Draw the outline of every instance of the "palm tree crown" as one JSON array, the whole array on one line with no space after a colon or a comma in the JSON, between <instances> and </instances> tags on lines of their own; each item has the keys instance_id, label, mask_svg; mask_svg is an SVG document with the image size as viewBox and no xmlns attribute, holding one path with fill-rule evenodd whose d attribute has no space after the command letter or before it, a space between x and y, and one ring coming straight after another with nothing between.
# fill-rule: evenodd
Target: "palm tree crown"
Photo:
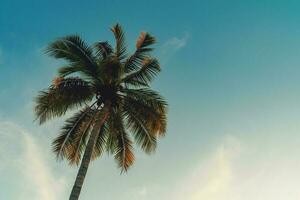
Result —
<instances>
[{"instance_id":1,"label":"palm tree crown","mask_svg":"<svg viewBox=\"0 0 300 200\"><path fill-rule=\"evenodd\" d=\"M153 152L157 144L157 138L164 135L166 131L166 117L167 103L159 94L150 88L150 84L153 79L160 71L160 66L158 60L150 56L151 47L155 42L155 38L148 33L142 32L137 40L135 53L128 56L122 28L118 24L111 28L116 41L115 49L107 42L98 42L91 46L87 45L78 35L67 36L59 39L49 45L46 52L53 57L66 60L66 65L58 69L59 77L55 79L49 88L41 92L37 97L35 110L37 118L41 124L50 119L64 115L67 111L77 109L77 113L65 121L60 134L53 142L53 150L59 158L66 158L71 165L79 165L82 161L83 155L91 145L90 159L95 159L106 151L113 154L122 172L126 171L134 163L133 140L147 153Z\"/></svg>"}]
</instances>

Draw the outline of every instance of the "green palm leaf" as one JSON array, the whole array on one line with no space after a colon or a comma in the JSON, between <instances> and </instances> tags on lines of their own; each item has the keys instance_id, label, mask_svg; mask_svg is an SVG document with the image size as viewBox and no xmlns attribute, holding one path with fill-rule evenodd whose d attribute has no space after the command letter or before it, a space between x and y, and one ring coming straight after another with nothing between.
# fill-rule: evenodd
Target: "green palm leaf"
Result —
<instances>
[{"instance_id":1,"label":"green palm leaf","mask_svg":"<svg viewBox=\"0 0 300 200\"><path fill-rule=\"evenodd\" d=\"M92 158L92 159L96 159L97 157L101 156L104 151L105 151L107 142L109 135L109 133L107 125L107 120L100 129L99 131L98 138L97 138L93 153Z\"/></svg>"},{"instance_id":2,"label":"green palm leaf","mask_svg":"<svg viewBox=\"0 0 300 200\"><path fill-rule=\"evenodd\" d=\"M67 110L77 107L81 106L87 102L91 101L94 95L91 86L85 81L79 78L66 78L61 81L58 85L51 85L48 90L43 91L37 96L36 101L35 111L37 118L41 124L50 119L54 117L58 117L64 115Z\"/></svg>"},{"instance_id":3,"label":"green palm leaf","mask_svg":"<svg viewBox=\"0 0 300 200\"><path fill-rule=\"evenodd\" d=\"M62 58L68 61L69 61L69 67L71 68L68 74L73 73L74 68L76 68L77 72L81 72L88 76L92 78L96 78L98 73L97 64L96 66L95 58L93 54L92 48L87 45L78 35L70 35L72 36L67 36L59 39L56 41L52 43L47 47L46 52L50 55L55 57L56 58ZM65 72L68 68L66 66L64 70Z\"/></svg>"},{"instance_id":4,"label":"green palm leaf","mask_svg":"<svg viewBox=\"0 0 300 200\"><path fill-rule=\"evenodd\" d=\"M133 115L133 117L136 117L142 122L149 132L155 135L157 134L163 136L166 131L166 121L167 103L159 94L152 90L143 88L145 89L131 89L121 90L125 92L126 96L124 96L124 111L126 111L128 115Z\"/></svg>"},{"instance_id":5,"label":"green palm leaf","mask_svg":"<svg viewBox=\"0 0 300 200\"><path fill-rule=\"evenodd\" d=\"M125 56L126 50L125 37L122 28L119 24L117 24L111 28L111 30L113 33L115 37L116 43L115 52L116 56L120 61L124 59L126 55Z\"/></svg>"},{"instance_id":6,"label":"green palm leaf","mask_svg":"<svg viewBox=\"0 0 300 200\"><path fill-rule=\"evenodd\" d=\"M122 172L127 171L129 167L133 164L135 158L134 157L132 142L130 139L128 134L125 129L123 119L121 114L118 109L115 109L111 114L110 121L110 131L112 135L112 139L114 140L111 147L114 154L115 159L118 163L118 166L121 168Z\"/></svg>"},{"instance_id":7,"label":"green palm leaf","mask_svg":"<svg viewBox=\"0 0 300 200\"><path fill-rule=\"evenodd\" d=\"M61 134L54 140L52 144L53 148L53 152L57 155L58 158L67 158L70 162L70 164L77 164L80 160L80 155L78 150L83 148L88 129L90 128L93 118L96 112L93 108L87 107L77 113L73 116L66 120L65 124L61 130Z\"/></svg>"},{"instance_id":8,"label":"green palm leaf","mask_svg":"<svg viewBox=\"0 0 300 200\"><path fill-rule=\"evenodd\" d=\"M107 42L97 42L94 46L96 53L96 54L101 60L107 58L113 51L113 50L109 43Z\"/></svg>"},{"instance_id":9,"label":"green palm leaf","mask_svg":"<svg viewBox=\"0 0 300 200\"><path fill-rule=\"evenodd\" d=\"M126 118L126 123L127 127L132 133L134 137L136 143L147 153L151 153L155 151L157 144L157 140L156 135L152 130L147 127L147 118L146 120L144 116L141 116L141 113L137 111L142 111L143 108L136 106L137 104L134 105L130 104L126 104L128 105L124 105L124 111L123 111ZM147 111L142 114L146 115L150 115L148 110L148 114Z\"/></svg>"},{"instance_id":10,"label":"green palm leaf","mask_svg":"<svg viewBox=\"0 0 300 200\"><path fill-rule=\"evenodd\" d=\"M127 73L129 73L133 71L137 71L141 66L142 65L145 58L149 56L149 54L153 49L149 47L155 43L155 38L148 33L146 32L142 32L139 37L136 43L136 50L133 55L132 55L128 58L124 64L124 71Z\"/></svg>"},{"instance_id":11,"label":"green palm leaf","mask_svg":"<svg viewBox=\"0 0 300 200\"><path fill-rule=\"evenodd\" d=\"M153 58L145 58L141 68L139 70L128 75L121 81L125 83L125 84L129 84L135 86L148 86L149 84L153 79L160 71L160 66L157 60Z\"/></svg>"}]
</instances>

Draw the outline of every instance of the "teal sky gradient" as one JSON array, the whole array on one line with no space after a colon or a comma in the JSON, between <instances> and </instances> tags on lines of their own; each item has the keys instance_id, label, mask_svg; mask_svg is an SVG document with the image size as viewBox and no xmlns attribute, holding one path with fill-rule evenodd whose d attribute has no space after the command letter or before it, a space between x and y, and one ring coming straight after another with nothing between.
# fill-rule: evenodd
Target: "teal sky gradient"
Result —
<instances>
[{"instance_id":1,"label":"teal sky gradient","mask_svg":"<svg viewBox=\"0 0 300 200\"><path fill-rule=\"evenodd\" d=\"M162 72L152 85L169 100L169 119L167 136L161 140L156 154L148 156L137 150L137 158L134 166L126 175L121 175L112 157L105 156L91 164L83 190L81 200L94 200L99 199L110 200L203 200L287 200L300 200L300 192L298 188L300 177L300 134L300 2L291 0L233 1L235 0L145 1L92 0L88 2L78 1L29 1L0 0L0 186L0 199L62 200L67 198L77 171L76 167L70 167L64 162L57 162L50 146L52 140L57 133L63 120L59 119L40 127L34 120L33 109L33 100L39 90L46 88L56 74L56 69L63 63L48 57L43 52L48 43L62 36L77 33L90 43L105 40L114 41L109 27L118 22L123 26L130 49L134 49L136 39L141 31L148 31L157 37L156 54L162 65Z\"/></svg>"}]
</instances>

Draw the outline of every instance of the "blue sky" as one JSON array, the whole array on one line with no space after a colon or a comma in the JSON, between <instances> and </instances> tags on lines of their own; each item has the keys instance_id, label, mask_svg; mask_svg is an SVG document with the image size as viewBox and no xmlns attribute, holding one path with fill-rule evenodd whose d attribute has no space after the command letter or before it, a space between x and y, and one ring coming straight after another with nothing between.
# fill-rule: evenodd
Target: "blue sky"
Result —
<instances>
[{"instance_id":1,"label":"blue sky","mask_svg":"<svg viewBox=\"0 0 300 200\"><path fill-rule=\"evenodd\" d=\"M112 157L105 156L91 164L81 196L82 200L110 199L137 200L198 200L202 199L209 200L298 200L300 196L299 148L300 142L300 25L300 2L291 0L249 1L218 0L172 1L116 1L57 1L29 1L0 0L0 183L0 199L62 200L67 198L74 180L77 168L68 166L66 162L57 162L51 151L50 145L64 119L58 119L41 126L34 122L33 107L33 100L39 90L46 88L55 75L61 62L48 57L43 52L48 43L62 36L77 33L90 43L102 40L114 41L109 27L118 22L125 28L128 45L133 50L135 41L141 31L148 31L157 37L158 41L155 54L161 62L163 71L152 86L164 95L170 103L167 136L161 140L156 155L148 156L136 149L137 158L136 163L126 175L121 175Z\"/></svg>"}]
</instances>

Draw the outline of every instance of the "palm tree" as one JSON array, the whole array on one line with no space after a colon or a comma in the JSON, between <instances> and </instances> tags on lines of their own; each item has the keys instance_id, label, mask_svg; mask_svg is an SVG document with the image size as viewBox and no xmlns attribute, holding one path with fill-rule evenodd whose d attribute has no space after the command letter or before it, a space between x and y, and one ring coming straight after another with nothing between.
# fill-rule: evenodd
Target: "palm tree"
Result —
<instances>
[{"instance_id":1,"label":"palm tree","mask_svg":"<svg viewBox=\"0 0 300 200\"><path fill-rule=\"evenodd\" d=\"M122 173L127 171L134 161L133 141L147 153L151 153L155 151L157 144L157 139L166 133L166 119L167 103L159 94L150 88L150 83L160 71L160 66L158 60L150 56L151 47L155 42L155 38L148 33L142 32L137 40L135 52L128 57L122 27L117 24L111 28L115 38L116 44L114 49L108 42L98 42L91 46L87 45L78 35L67 36L59 39L49 45L46 52L53 57L67 61L65 66L58 69L59 75L47 89L40 92L36 99L35 113L40 124L52 118L62 116L69 110L77 110L73 116L66 120L59 135L52 142L53 150L59 158L68 160L70 165L80 165L78 173L69 200L78 200L89 165L90 161L102 155L105 151L113 155Z\"/></svg>"}]
</instances>

